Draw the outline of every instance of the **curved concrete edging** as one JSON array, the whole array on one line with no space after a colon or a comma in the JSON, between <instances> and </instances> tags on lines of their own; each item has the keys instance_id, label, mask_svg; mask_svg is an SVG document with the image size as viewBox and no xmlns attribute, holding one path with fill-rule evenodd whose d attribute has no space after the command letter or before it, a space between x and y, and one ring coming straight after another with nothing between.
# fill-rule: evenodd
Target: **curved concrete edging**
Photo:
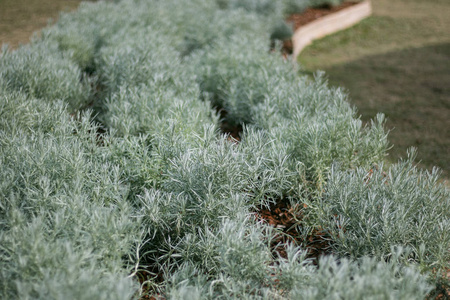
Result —
<instances>
[{"instance_id":1,"label":"curved concrete edging","mask_svg":"<svg viewBox=\"0 0 450 300\"><path fill-rule=\"evenodd\" d=\"M293 60L295 60L302 50L314 40L321 38L325 36L350 27L356 24L366 17L370 16L372 12L372 8L370 0L366 0L362 2L351 6L347 8L320 18L297 29L294 33L292 38L293 46Z\"/></svg>"}]
</instances>

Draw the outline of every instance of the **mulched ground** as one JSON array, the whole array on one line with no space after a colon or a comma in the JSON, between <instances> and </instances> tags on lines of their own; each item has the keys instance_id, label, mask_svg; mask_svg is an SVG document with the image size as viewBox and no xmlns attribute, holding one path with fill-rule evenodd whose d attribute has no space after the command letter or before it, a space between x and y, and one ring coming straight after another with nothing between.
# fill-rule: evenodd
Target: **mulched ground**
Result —
<instances>
[{"instance_id":1,"label":"mulched ground","mask_svg":"<svg viewBox=\"0 0 450 300\"><path fill-rule=\"evenodd\" d=\"M241 138L241 134L243 130L243 126L239 124L240 125L235 125L231 124L226 120L227 112L225 109L217 108L216 109L220 116L220 128L221 132L229 135L229 136L228 140L234 142L240 142Z\"/></svg>"},{"instance_id":2,"label":"mulched ground","mask_svg":"<svg viewBox=\"0 0 450 300\"><path fill-rule=\"evenodd\" d=\"M308 8L303 12L299 14L293 14L287 18L286 22L293 24L294 30L317 19L336 12L354 5L360 2L344 2L340 5L332 7L328 7Z\"/></svg>"},{"instance_id":3,"label":"mulched ground","mask_svg":"<svg viewBox=\"0 0 450 300\"><path fill-rule=\"evenodd\" d=\"M266 223L274 227L279 232L271 244L274 254L277 254L283 258L287 258L285 247L286 243L292 243L296 245L301 245L307 252L307 257L312 259L313 263L317 263L318 258L324 255L331 254L330 247L331 247L330 240L326 234L315 228L310 234L305 237L299 232L304 213L308 208L306 204L297 203L292 204L286 199L282 199L268 207L262 207L256 213L257 219Z\"/></svg>"},{"instance_id":4,"label":"mulched ground","mask_svg":"<svg viewBox=\"0 0 450 300\"><path fill-rule=\"evenodd\" d=\"M316 20L320 18L339 11L359 3L359 2L348 1L341 4L337 6L331 7L328 6L312 8L308 8L301 13L293 14L286 19L287 23L292 24L294 31L303 26ZM291 39L283 41L283 55L287 55L292 54L293 50L293 45Z\"/></svg>"}]
</instances>

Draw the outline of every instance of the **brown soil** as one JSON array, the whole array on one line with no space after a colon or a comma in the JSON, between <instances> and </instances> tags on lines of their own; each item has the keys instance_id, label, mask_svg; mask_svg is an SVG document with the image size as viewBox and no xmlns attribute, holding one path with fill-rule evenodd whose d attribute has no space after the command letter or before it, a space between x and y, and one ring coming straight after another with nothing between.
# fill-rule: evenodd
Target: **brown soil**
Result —
<instances>
[{"instance_id":1,"label":"brown soil","mask_svg":"<svg viewBox=\"0 0 450 300\"><path fill-rule=\"evenodd\" d=\"M449 300L450 298L450 288L449 284L440 283L436 285L435 289L434 289L427 295L426 300ZM446 277L449 279L450 279L448 276Z\"/></svg>"},{"instance_id":2,"label":"brown soil","mask_svg":"<svg viewBox=\"0 0 450 300\"><path fill-rule=\"evenodd\" d=\"M359 3L360 2L348 1L341 4L337 6L332 7L324 6L325 7L308 8L301 13L292 14L286 19L287 23L292 24L294 31L303 26L316 20L320 18L339 11ZM293 44L291 39L283 41L283 48L282 52L284 56L289 55L287 54L292 54L293 50Z\"/></svg>"},{"instance_id":3,"label":"brown soil","mask_svg":"<svg viewBox=\"0 0 450 300\"><path fill-rule=\"evenodd\" d=\"M287 258L285 247L286 243L290 242L303 247L308 253L308 258L311 258L315 264L319 257L323 255L331 254L330 248L331 248L330 240L324 232L322 232L318 229L314 229L312 233L305 237L301 236L298 230L298 226L301 226L301 222L304 217L304 212L309 208L304 204L296 204L293 206L287 199L283 199L267 208L260 208L256 215L258 219L263 221L277 229L279 233L271 243L272 250L277 254L283 258Z\"/></svg>"},{"instance_id":4,"label":"brown soil","mask_svg":"<svg viewBox=\"0 0 450 300\"><path fill-rule=\"evenodd\" d=\"M227 112L223 109L219 109L218 112L220 116L221 120L220 123L220 129L222 133L230 135L228 139L232 142L240 142L241 138L241 134L243 130L243 129L242 125L233 125L227 122L226 119Z\"/></svg>"},{"instance_id":5,"label":"brown soil","mask_svg":"<svg viewBox=\"0 0 450 300\"><path fill-rule=\"evenodd\" d=\"M325 16L339 11L359 3L360 2L354 2L350 1L348 2L344 2L337 6L332 7L328 7L308 8L303 12L299 14L292 14L287 18L287 22L293 24L294 30L298 29L298 28L315 20Z\"/></svg>"},{"instance_id":6,"label":"brown soil","mask_svg":"<svg viewBox=\"0 0 450 300\"><path fill-rule=\"evenodd\" d=\"M150 267L146 269L143 269L137 272L136 277L143 291L143 295L138 298L141 300L147 299L148 300L161 300L165 299L165 298L156 293L156 289L145 282L152 281L157 284L161 284L164 280L163 272L157 267L155 265L154 267Z\"/></svg>"}]
</instances>

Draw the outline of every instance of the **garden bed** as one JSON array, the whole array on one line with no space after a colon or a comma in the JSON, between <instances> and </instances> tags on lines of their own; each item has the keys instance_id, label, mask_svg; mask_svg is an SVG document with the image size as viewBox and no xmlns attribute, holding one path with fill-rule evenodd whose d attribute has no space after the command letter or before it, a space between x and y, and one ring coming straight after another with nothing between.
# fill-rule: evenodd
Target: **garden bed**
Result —
<instances>
[{"instance_id":1,"label":"garden bed","mask_svg":"<svg viewBox=\"0 0 450 300\"><path fill-rule=\"evenodd\" d=\"M293 53L293 59L295 60L302 50L314 40L347 28L356 24L366 17L370 16L372 12L370 0L368 0L361 2L346 2L334 7L310 8L306 9L302 14L293 14L287 18L287 22L293 24L294 30L294 34L290 42L285 43L285 47L289 50L288 51Z\"/></svg>"},{"instance_id":2,"label":"garden bed","mask_svg":"<svg viewBox=\"0 0 450 300\"><path fill-rule=\"evenodd\" d=\"M242 1L220 1L222 6L208 0L183 3L183 11L178 0L84 4L77 14L63 16L56 26L44 31L41 39L16 51L3 54L0 60L0 90L2 101L0 194L9 200L1 203L0 268L2 299L26 298L85 299L126 299L142 297L176 299L228 299L238 296L244 299L307 299L380 297L393 292L401 298L424 297L430 290L427 266L446 267L446 257L436 245L448 246L450 239L435 222L448 216L448 192L435 184L437 175L416 170L409 159L386 169L381 166L388 145L381 114L370 126L364 127L340 90L330 89L320 74L313 80L298 76L296 69L277 54L269 52L266 36L271 27L265 14L275 2L252 1L242 10ZM234 124L243 124L239 144L219 132ZM397 245L414 248L414 254L393 249ZM82 109L88 106L96 111Z\"/></svg>"}]
</instances>

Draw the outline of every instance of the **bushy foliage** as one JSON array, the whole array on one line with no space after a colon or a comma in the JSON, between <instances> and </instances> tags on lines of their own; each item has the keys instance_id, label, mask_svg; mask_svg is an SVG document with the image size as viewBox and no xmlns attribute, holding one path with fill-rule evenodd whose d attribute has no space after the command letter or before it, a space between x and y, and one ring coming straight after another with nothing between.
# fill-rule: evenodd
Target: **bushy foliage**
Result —
<instances>
[{"instance_id":1,"label":"bushy foliage","mask_svg":"<svg viewBox=\"0 0 450 300\"><path fill-rule=\"evenodd\" d=\"M420 170L413 166L414 152L412 152L407 160L402 161L385 170L383 166L374 166L370 171L361 168L351 171L340 170L336 166L331 172L325 193L319 205L323 211L324 215L333 216L325 226L331 230L337 253L353 257L359 257L367 255L389 259L392 255L392 245L401 245L410 249L409 256L404 258L417 262L422 268L429 269L433 268L448 269L450 260L450 237L448 229L450 225L450 197L447 190L437 184L438 178L437 169L430 173Z\"/></svg>"},{"instance_id":2,"label":"bushy foliage","mask_svg":"<svg viewBox=\"0 0 450 300\"><path fill-rule=\"evenodd\" d=\"M232 45L215 47L206 53L198 53L198 63L199 81L205 97L211 101L213 105L226 111L226 121L231 124L252 124L261 129L269 131L269 137L287 146L290 157L306 166L307 172L307 179L321 186L325 180L331 164L336 160L344 163L347 167L366 166L383 158L387 148L387 136L383 130L384 118L381 114L370 127L363 127L362 122L355 117L356 113L346 101L346 95L340 90L330 90L322 76L319 73L314 82L301 81L289 64L274 54L264 52L254 53L247 52L254 48L264 48L264 41L255 39L251 41L241 34L234 39ZM248 47L250 43L255 46Z\"/></svg>"},{"instance_id":3,"label":"bushy foliage","mask_svg":"<svg viewBox=\"0 0 450 300\"><path fill-rule=\"evenodd\" d=\"M0 299L132 299L145 294L162 295L168 299L295 299L352 298L398 299L423 298L430 291L429 274L435 268L448 269L448 189L437 184L437 174L426 174L403 162L391 167L384 176L382 162L388 145L381 115L371 124L363 126L342 90L329 88L322 73L314 79L299 76L295 67L270 49L270 35L289 5L301 7L307 1L241 1L175 0L159 1L127 0L83 4L76 14L64 14L56 25L43 31L43 37L13 52L5 51L0 58L0 272ZM321 230L330 236L334 256L320 258L316 267L300 245L285 244L286 257L273 251L273 242L280 230L259 221L255 212L282 199L304 205L305 225ZM244 127L239 141L219 131L221 122Z\"/></svg>"},{"instance_id":4,"label":"bushy foliage","mask_svg":"<svg viewBox=\"0 0 450 300\"><path fill-rule=\"evenodd\" d=\"M363 126L361 121L355 117L355 112L345 100L345 95L339 90L332 90L325 88L326 84L319 76L314 83L310 83L306 86L294 82L290 85L280 84L283 88L278 97L274 96L274 100L268 99L256 108L255 123L272 133L273 137L287 144L289 157L301 162L306 168L306 179L316 186L321 191L332 163L337 161L344 164L346 168L353 168L357 166L363 166L367 167L373 162L381 160L384 156L388 146L387 135L383 129L384 119L383 115L378 115L377 121L372 123L370 127ZM276 101L279 99L289 99L286 101Z\"/></svg>"},{"instance_id":5,"label":"bushy foliage","mask_svg":"<svg viewBox=\"0 0 450 300\"><path fill-rule=\"evenodd\" d=\"M2 53L0 61L0 76L8 91L14 91L26 93L32 97L44 99L48 101L62 100L68 103L70 110L78 109L82 107L86 104L90 97L89 82L83 80L80 69L74 64L64 57L64 55L57 50L53 44L42 42L38 42L30 46L21 48L16 51L11 52L6 50Z\"/></svg>"},{"instance_id":6,"label":"bushy foliage","mask_svg":"<svg viewBox=\"0 0 450 300\"><path fill-rule=\"evenodd\" d=\"M354 262L345 259L337 261L330 257L324 257L319 262L318 272L314 274L306 284L301 287L297 286L294 288L290 296L293 299L369 299L423 299L431 289L424 279L413 269L400 266L396 260L396 257L392 257L392 261L385 263L373 258L366 257L358 261Z\"/></svg>"},{"instance_id":7,"label":"bushy foliage","mask_svg":"<svg viewBox=\"0 0 450 300\"><path fill-rule=\"evenodd\" d=\"M423 299L432 288L426 281L414 268L402 267L398 262L398 257L393 257L389 263L366 257L356 261L352 261L345 259L337 260L331 256L321 258L315 267L305 256L305 252L290 245L287 248L288 258L280 260L278 264L272 268L272 275L260 278L253 278L245 273L248 269L235 266L231 274L226 271L210 282L196 269L189 265L182 268L170 278L169 299L312 299L365 299L369 298L378 299ZM254 252L255 248L237 249L230 244L227 252L234 255L232 261L249 258L249 261L245 261L245 266L252 267L252 262L262 264L261 250ZM259 271L262 277L268 270L260 269L251 273L254 277ZM243 231L237 228L228 235L234 237ZM256 243L253 247L265 247ZM399 255L403 252L399 250L395 255ZM233 272L238 272L237 276L233 276Z\"/></svg>"},{"instance_id":8,"label":"bushy foliage","mask_svg":"<svg viewBox=\"0 0 450 300\"><path fill-rule=\"evenodd\" d=\"M219 7L223 9L243 9L249 12L254 12L258 14L266 15L267 16L275 14L277 9L281 6L277 2L268 0L246 0L242 1L234 0L217 0Z\"/></svg>"},{"instance_id":9,"label":"bushy foliage","mask_svg":"<svg viewBox=\"0 0 450 300\"><path fill-rule=\"evenodd\" d=\"M95 133L88 133L96 128L90 125L89 116L84 117L81 123L70 121L67 111L58 106L48 109L45 105L38 110L28 106L34 115L39 114L38 120L49 115L54 122L48 132L43 132L38 124L26 131L16 130L10 133L1 129L0 134L1 151L0 162L2 168L0 194L2 201L0 207L1 225L0 242L0 277L2 298L16 298L59 299L63 297L82 299L123 299L131 296L135 288L123 269L123 257L129 255L134 244L140 240L139 228L133 221L131 207L124 200L128 190L120 181L120 171L103 159L101 152L96 145ZM7 116L14 118L13 113Z\"/></svg>"},{"instance_id":10,"label":"bushy foliage","mask_svg":"<svg viewBox=\"0 0 450 300\"><path fill-rule=\"evenodd\" d=\"M2 95L2 100L0 103L0 131L9 132L13 136L21 133L24 131L39 131L45 133L49 133L59 128L58 124L67 122L69 118L67 115L66 104L60 100L52 103L44 102L38 99L33 98L29 98L24 94L20 92L16 92L10 93L0 86L0 95Z\"/></svg>"},{"instance_id":11,"label":"bushy foliage","mask_svg":"<svg viewBox=\"0 0 450 300\"><path fill-rule=\"evenodd\" d=\"M315 7L319 7L326 6L331 7L340 5L345 0L309 0L309 6Z\"/></svg>"},{"instance_id":12,"label":"bushy foliage","mask_svg":"<svg viewBox=\"0 0 450 300\"><path fill-rule=\"evenodd\" d=\"M334 6L341 4L345 0L281 0L277 1L263 0L216 0L216 2L221 9L242 9L248 12L260 14L266 17L270 17L276 15L285 14L299 13L303 12L306 8L311 7Z\"/></svg>"},{"instance_id":13,"label":"bushy foliage","mask_svg":"<svg viewBox=\"0 0 450 300\"><path fill-rule=\"evenodd\" d=\"M272 83L276 81L281 81L281 78L291 76L290 67L287 63L283 63L281 58L277 55L267 54L264 50L269 50L267 40L262 37L251 37L245 32L223 41L215 47L208 49L193 56L197 70L199 83L205 97L211 101L214 106L225 109L227 113L227 122L233 124L252 123L252 109L262 102L271 93ZM264 49L258 53L252 53L252 49ZM280 74L280 78L275 77Z\"/></svg>"}]
</instances>

